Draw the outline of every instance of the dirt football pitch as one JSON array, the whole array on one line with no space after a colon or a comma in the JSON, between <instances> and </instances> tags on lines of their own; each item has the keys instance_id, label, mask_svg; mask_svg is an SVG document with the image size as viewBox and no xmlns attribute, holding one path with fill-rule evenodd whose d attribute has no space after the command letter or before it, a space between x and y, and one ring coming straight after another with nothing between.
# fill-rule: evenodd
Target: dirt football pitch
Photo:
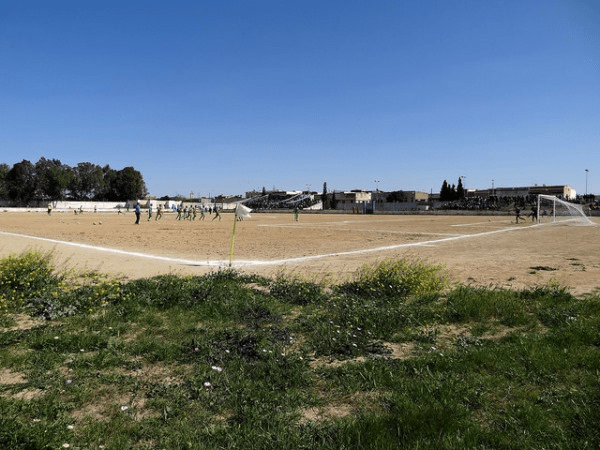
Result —
<instances>
[{"instance_id":1,"label":"dirt football pitch","mask_svg":"<svg viewBox=\"0 0 600 450\"><path fill-rule=\"evenodd\" d=\"M251 218L237 222L232 266L243 272L274 276L281 272L318 280L326 276L338 280L350 278L361 265L389 258L407 258L445 265L456 281L474 285L518 288L538 286L555 279L578 295L600 292L600 226L536 225L528 220L515 225L513 216L301 214L297 223L291 213L253 213ZM0 212L0 257L33 249L53 252L55 262L59 268L101 272L124 278L138 278L166 274L198 275L229 267L231 241L234 224L234 214L223 214L220 222L207 214L203 221L176 220L173 213L165 214L159 222L143 213L138 226L133 213L102 212L77 214L55 210L50 216L42 211L16 212L5 209Z\"/></svg>"}]
</instances>

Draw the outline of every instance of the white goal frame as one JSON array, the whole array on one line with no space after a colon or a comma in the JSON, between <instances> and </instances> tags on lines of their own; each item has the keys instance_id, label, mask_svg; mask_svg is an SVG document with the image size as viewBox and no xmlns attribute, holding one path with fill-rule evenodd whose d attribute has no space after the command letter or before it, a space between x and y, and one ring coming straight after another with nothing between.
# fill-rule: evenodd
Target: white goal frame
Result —
<instances>
[{"instance_id":1,"label":"white goal frame","mask_svg":"<svg viewBox=\"0 0 600 450\"><path fill-rule=\"evenodd\" d=\"M596 225L584 212L581 206L560 199L555 196L539 194L537 200L537 223L539 224L543 223L542 218L550 218L551 222L545 221L545 223L558 223L585 226ZM551 203L551 208L550 215L542 206L542 202L544 200ZM559 211L557 214L557 208L558 207Z\"/></svg>"}]
</instances>

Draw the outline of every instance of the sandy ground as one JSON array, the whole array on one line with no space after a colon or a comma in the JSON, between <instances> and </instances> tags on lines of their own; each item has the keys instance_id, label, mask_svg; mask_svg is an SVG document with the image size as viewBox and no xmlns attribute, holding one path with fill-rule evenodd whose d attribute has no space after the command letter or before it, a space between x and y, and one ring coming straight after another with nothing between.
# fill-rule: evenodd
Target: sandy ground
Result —
<instances>
[{"instance_id":1,"label":"sandy ground","mask_svg":"<svg viewBox=\"0 0 600 450\"><path fill-rule=\"evenodd\" d=\"M267 214L252 214L251 218L236 224L233 267L245 272L273 276L282 271L318 279L328 276L338 279L351 276L361 265L388 258L416 258L446 266L457 281L477 285L520 288L536 286L555 279L578 295L600 291L600 226L533 225L529 222L514 224L510 216L405 216L302 214L296 223L291 214ZM77 215L71 212L54 211L50 217L44 212L14 212L2 210L0 214L0 257L30 249L52 250L58 266L83 271L92 270L127 278L149 277L167 273L198 275L229 266L230 246L234 222L232 214L224 214L220 222L207 215L205 221L177 221L174 214L168 213L159 221L148 221L143 213L140 225L135 225L133 213L100 212Z\"/></svg>"}]
</instances>

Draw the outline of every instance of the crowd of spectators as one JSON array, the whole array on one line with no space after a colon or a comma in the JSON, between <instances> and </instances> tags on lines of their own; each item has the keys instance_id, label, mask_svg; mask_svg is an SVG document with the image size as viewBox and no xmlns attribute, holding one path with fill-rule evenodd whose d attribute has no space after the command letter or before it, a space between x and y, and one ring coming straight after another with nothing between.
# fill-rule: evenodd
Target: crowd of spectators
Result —
<instances>
[{"instance_id":1,"label":"crowd of spectators","mask_svg":"<svg viewBox=\"0 0 600 450\"><path fill-rule=\"evenodd\" d=\"M312 206L320 201L320 199L313 199L309 196L304 194L291 196L287 198L275 198L269 194L268 194L254 198L245 202L245 205L254 210L278 210L301 209L305 209Z\"/></svg>"},{"instance_id":2,"label":"crowd of spectators","mask_svg":"<svg viewBox=\"0 0 600 450\"><path fill-rule=\"evenodd\" d=\"M484 197L476 196L465 198L459 200L443 203L442 206L438 206L437 209L450 210L476 210L499 211L509 209L516 207L523 209L537 205L537 195L533 194L524 196L494 196ZM590 209L597 209L599 205L595 202L591 202ZM573 202L580 203L580 198ZM560 196L557 197L561 199L566 200Z\"/></svg>"}]
</instances>

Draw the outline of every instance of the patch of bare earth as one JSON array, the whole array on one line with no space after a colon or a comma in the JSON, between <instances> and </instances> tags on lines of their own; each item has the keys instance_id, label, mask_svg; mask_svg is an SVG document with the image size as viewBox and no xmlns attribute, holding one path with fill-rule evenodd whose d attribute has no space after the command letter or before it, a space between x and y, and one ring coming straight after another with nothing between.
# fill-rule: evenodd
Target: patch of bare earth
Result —
<instances>
[{"instance_id":1,"label":"patch of bare earth","mask_svg":"<svg viewBox=\"0 0 600 450\"><path fill-rule=\"evenodd\" d=\"M147 383L152 383L175 384L183 382L186 377L193 372L193 366L180 364L172 367L157 363L151 365L145 364L141 367L139 369L129 370L121 368L116 368L103 372L109 374L117 374L139 379Z\"/></svg>"},{"instance_id":2,"label":"patch of bare earth","mask_svg":"<svg viewBox=\"0 0 600 450\"><path fill-rule=\"evenodd\" d=\"M384 345L387 349L391 351L391 354L388 356L392 359L407 359L411 357L414 351L414 344L410 343L385 343Z\"/></svg>"},{"instance_id":3,"label":"patch of bare earth","mask_svg":"<svg viewBox=\"0 0 600 450\"><path fill-rule=\"evenodd\" d=\"M39 327L45 323L42 319L35 319L25 314L15 314L10 317L15 321L16 325L12 327L7 328L6 331L28 330Z\"/></svg>"},{"instance_id":4,"label":"patch of bare earth","mask_svg":"<svg viewBox=\"0 0 600 450\"><path fill-rule=\"evenodd\" d=\"M146 405L148 399L132 394L126 395L118 393L113 394L106 392L102 395L95 398L94 402L83 404L72 412L71 416L76 420L106 420L117 411L130 415L136 421L159 416L159 412ZM192 367L187 365L167 366L159 364L143 365L140 369L132 370L117 368L101 372L105 374L117 374L138 379L145 383L161 383L166 385L181 383L189 373L193 371Z\"/></svg>"},{"instance_id":5,"label":"patch of bare earth","mask_svg":"<svg viewBox=\"0 0 600 450\"><path fill-rule=\"evenodd\" d=\"M0 369L0 385L7 385L22 384L26 382L26 378L22 374L11 371L7 369Z\"/></svg>"},{"instance_id":6,"label":"patch of bare earth","mask_svg":"<svg viewBox=\"0 0 600 450\"><path fill-rule=\"evenodd\" d=\"M23 374L6 369L0 369L0 386L4 386L19 385L23 384L27 382L27 378ZM9 396L14 399L28 401L43 396L43 390L34 388L26 388Z\"/></svg>"},{"instance_id":7,"label":"patch of bare earth","mask_svg":"<svg viewBox=\"0 0 600 450\"><path fill-rule=\"evenodd\" d=\"M303 409L301 412L301 418L300 422L303 423L312 421L327 420L333 420L345 417L351 415L354 409L351 405L343 404L338 405L328 405L321 407L315 407Z\"/></svg>"},{"instance_id":8,"label":"patch of bare earth","mask_svg":"<svg viewBox=\"0 0 600 450\"><path fill-rule=\"evenodd\" d=\"M114 394L114 395L106 394L95 397L93 402L82 404L71 412L71 417L77 421L93 420L94 421L106 421L112 416L116 414L126 414L135 421L140 421L148 418L160 416L158 412L146 406L146 397L140 397L130 394Z\"/></svg>"},{"instance_id":9,"label":"patch of bare earth","mask_svg":"<svg viewBox=\"0 0 600 450\"><path fill-rule=\"evenodd\" d=\"M30 389L28 388L13 395L13 398L20 400L22 400L29 401L39 397L43 396L43 390L34 388Z\"/></svg>"}]
</instances>

